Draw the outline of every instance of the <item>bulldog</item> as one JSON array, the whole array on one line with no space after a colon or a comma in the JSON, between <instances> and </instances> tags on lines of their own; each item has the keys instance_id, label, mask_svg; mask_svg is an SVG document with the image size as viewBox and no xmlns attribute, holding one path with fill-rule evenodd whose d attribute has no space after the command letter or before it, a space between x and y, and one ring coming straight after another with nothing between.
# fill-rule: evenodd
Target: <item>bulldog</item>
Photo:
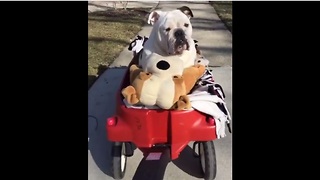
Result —
<instances>
[{"instance_id":1,"label":"bulldog","mask_svg":"<svg viewBox=\"0 0 320 180\"><path fill-rule=\"evenodd\" d=\"M190 20L193 16L192 11L188 7L184 6L184 7L169 11L162 11L158 10L151 12L148 18L148 23L153 25L148 41L146 41L144 45L143 50L139 59L139 64L144 71L146 68L147 61L149 54L156 53L163 56L177 55L183 62L184 67L188 67L193 66L196 58L196 51L194 41L192 38L192 26Z\"/></svg>"}]
</instances>

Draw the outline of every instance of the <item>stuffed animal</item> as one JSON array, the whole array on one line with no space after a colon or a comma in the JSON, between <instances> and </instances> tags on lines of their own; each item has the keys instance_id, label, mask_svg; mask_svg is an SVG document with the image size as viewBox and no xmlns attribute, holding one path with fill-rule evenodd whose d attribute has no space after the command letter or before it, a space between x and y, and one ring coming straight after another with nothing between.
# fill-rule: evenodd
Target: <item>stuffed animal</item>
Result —
<instances>
[{"instance_id":1,"label":"stuffed animal","mask_svg":"<svg viewBox=\"0 0 320 180\"><path fill-rule=\"evenodd\" d=\"M133 105L138 104L149 106L156 105L163 109L175 109L179 110L186 109L190 109L191 105L189 99L187 95L191 90L197 81L205 71L205 67L202 65L196 65L183 69L183 61L177 56L173 56L163 57L155 53L154 53L149 57L148 62L147 71L144 71L135 64L130 67L130 80L131 84L122 90L122 94L128 103Z\"/></svg>"}]
</instances>

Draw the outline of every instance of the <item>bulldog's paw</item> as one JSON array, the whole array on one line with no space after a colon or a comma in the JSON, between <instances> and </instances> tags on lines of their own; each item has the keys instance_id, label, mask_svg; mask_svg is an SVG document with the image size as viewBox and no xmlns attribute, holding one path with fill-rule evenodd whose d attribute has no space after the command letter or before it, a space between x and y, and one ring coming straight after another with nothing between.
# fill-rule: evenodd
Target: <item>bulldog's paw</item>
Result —
<instances>
[{"instance_id":1,"label":"bulldog's paw","mask_svg":"<svg viewBox=\"0 0 320 180\"><path fill-rule=\"evenodd\" d=\"M178 110L189 109L191 108L191 104L188 96L187 95L184 95L180 96L180 97L176 104L176 109Z\"/></svg>"},{"instance_id":2,"label":"bulldog's paw","mask_svg":"<svg viewBox=\"0 0 320 180\"><path fill-rule=\"evenodd\" d=\"M144 80L145 80L149 79L152 75L152 73L142 72L140 72L139 77L139 79Z\"/></svg>"},{"instance_id":3,"label":"bulldog's paw","mask_svg":"<svg viewBox=\"0 0 320 180\"><path fill-rule=\"evenodd\" d=\"M136 104L140 101L139 100L137 97L136 91L134 87L133 86L129 86L125 88L124 88L121 93L129 104Z\"/></svg>"}]
</instances>

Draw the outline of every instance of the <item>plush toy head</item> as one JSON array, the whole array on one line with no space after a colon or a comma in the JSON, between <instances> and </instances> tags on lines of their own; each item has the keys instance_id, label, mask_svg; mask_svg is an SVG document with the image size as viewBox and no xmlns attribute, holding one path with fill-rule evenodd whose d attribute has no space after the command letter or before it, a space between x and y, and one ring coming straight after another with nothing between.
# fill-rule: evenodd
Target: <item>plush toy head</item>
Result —
<instances>
[{"instance_id":1,"label":"plush toy head","mask_svg":"<svg viewBox=\"0 0 320 180\"><path fill-rule=\"evenodd\" d=\"M187 95L194 85L204 72L205 67L201 65L197 65L187 68L183 69L183 62L176 56L171 56L163 57L154 53L149 57L148 62L147 71L144 71L137 66L133 64L130 68L130 73L131 85L127 87L122 90L122 94L125 98L129 104L135 104L140 103L144 105L151 106L156 105L163 109L187 109L191 108L191 105Z\"/></svg>"}]
</instances>

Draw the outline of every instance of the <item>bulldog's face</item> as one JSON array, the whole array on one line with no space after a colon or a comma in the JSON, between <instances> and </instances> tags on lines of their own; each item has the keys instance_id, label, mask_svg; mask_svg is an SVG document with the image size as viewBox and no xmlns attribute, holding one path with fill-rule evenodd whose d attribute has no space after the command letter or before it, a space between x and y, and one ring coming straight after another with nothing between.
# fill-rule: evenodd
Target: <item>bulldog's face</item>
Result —
<instances>
[{"instance_id":1,"label":"bulldog's face","mask_svg":"<svg viewBox=\"0 0 320 180\"><path fill-rule=\"evenodd\" d=\"M177 55L182 54L184 50L189 50L189 45L191 40L192 32L192 26L190 20L191 17L186 14L180 10L173 10L167 12L159 11L155 11L150 14L148 22L152 24L156 30L158 34L156 40L160 47L170 55Z\"/></svg>"}]
</instances>

